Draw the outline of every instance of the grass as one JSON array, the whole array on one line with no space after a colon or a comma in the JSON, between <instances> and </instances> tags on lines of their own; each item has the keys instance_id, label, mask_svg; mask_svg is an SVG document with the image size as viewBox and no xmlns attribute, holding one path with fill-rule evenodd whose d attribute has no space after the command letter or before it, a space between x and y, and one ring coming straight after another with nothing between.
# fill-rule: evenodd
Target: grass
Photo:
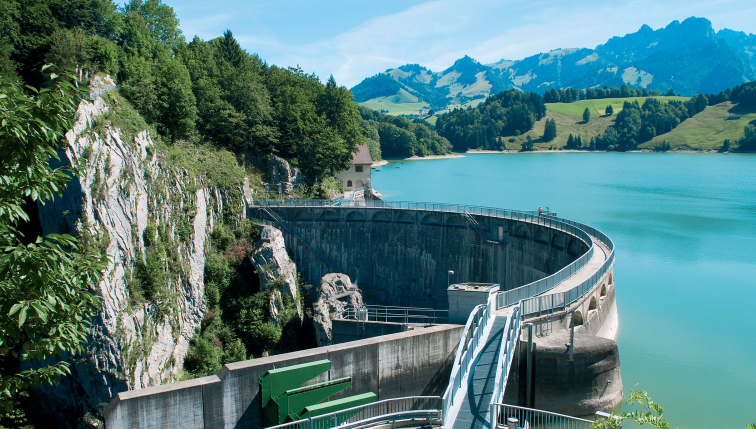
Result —
<instances>
[{"instance_id":1,"label":"grass","mask_svg":"<svg viewBox=\"0 0 756 429\"><path fill-rule=\"evenodd\" d=\"M403 93L391 96L379 97L360 103L361 105L377 111L387 110L389 114L395 115L406 114L418 114L418 111L422 109L428 109L429 107L428 103L422 102L411 102Z\"/></svg>"},{"instance_id":2,"label":"grass","mask_svg":"<svg viewBox=\"0 0 756 429\"><path fill-rule=\"evenodd\" d=\"M425 118L425 121L435 126L435 125L437 121L438 117L434 115L434 116L429 117Z\"/></svg>"},{"instance_id":3,"label":"grass","mask_svg":"<svg viewBox=\"0 0 756 429\"><path fill-rule=\"evenodd\" d=\"M756 123L756 107L747 110L739 106L735 106L730 102L724 102L707 108L691 118L687 119L670 132L656 137L650 141L640 145L640 148L652 149L658 146L665 140L669 143L672 149L711 150L719 149L725 139L729 139L733 149L737 147L737 142L744 134L744 127L750 123ZM741 120L725 120L732 113L742 114Z\"/></svg>"},{"instance_id":4,"label":"grass","mask_svg":"<svg viewBox=\"0 0 756 429\"><path fill-rule=\"evenodd\" d=\"M621 110L625 101L633 102L637 100L639 104L643 104L648 97L629 97L625 98L613 98L586 100L582 100L571 103L546 103L547 110L553 111L569 115L582 117L584 111L587 107L592 115L604 115L607 106L612 105L615 115ZM672 100L685 101L690 97L682 97L674 96L672 97L651 97L657 98L663 101L668 101Z\"/></svg>"},{"instance_id":5,"label":"grass","mask_svg":"<svg viewBox=\"0 0 756 429\"><path fill-rule=\"evenodd\" d=\"M516 137L508 137L504 138L506 148L510 150L520 150L522 143L526 141L528 135L534 140L534 149L540 150L547 149L553 146L557 148L561 148L565 146L570 133L575 137L581 136L584 146L588 144L591 138L603 133L609 126L613 125L616 114L611 117L603 116L593 116L587 124L582 122L582 110L579 117L562 113L557 111L548 110L547 115L535 124L533 130ZM554 119L557 126L557 136L552 142L541 142L540 139L544 132L545 124L546 119Z\"/></svg>"}]
</instances>

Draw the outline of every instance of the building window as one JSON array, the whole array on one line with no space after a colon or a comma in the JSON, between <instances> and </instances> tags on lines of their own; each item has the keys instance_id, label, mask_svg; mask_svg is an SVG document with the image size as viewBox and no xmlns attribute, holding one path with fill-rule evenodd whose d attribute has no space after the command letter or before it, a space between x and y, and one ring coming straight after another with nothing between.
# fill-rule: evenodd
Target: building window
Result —
<instances>
[{"instance_id":1,"label":"building window","mask_svg":"<svg viewBox=\"0 0 756 429\"><path fill-rule=\"evenodd\" d=\"M355 171L358 172L363 172L363 166L359 165L360 166L355 166Z\"/></svg>"},{"instance_id":2,"label":"building window","mask_svg":"<svg viewBox=\"0 0 756 429\"><path fill-rule=\"evenodd\" d=\"M347 187L352 187L353 185L352 186L352 181L350 180L348 181L347 182Z\"/></svg>"}]
</instances>

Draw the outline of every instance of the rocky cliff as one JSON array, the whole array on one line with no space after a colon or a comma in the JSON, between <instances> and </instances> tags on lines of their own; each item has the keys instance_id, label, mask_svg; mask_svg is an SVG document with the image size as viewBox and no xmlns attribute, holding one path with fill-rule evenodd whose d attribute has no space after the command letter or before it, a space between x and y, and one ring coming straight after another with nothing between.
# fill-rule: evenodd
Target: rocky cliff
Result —
<instances>
[{"instance_id":1,"label":"rocky cliff","mask_svg":"<svg viewBox=\"0 0 756 429\"><path fill-rule=\"evenodd\" d=\"M175 148L171 154L158 148L141 120L119 96L112 94L107 101L101 98L80 103L74 128L68 133L60 154L62 164L78 165L80 174L72 179L62 198L40 207L40 219L44 233L65 232L78 236L85 246L96 246L111 258L102 282L94 287L103 299L101 313L93 322L86 355L74 361L72 376L64 380L61 385L44 391L43 404L53 411L74 410L80 413L109 401L116 392L164 383L179 378L190 341L205 312L203 280L207 237L222 214L228 215L227 203L241 206L241 198L230 198L229 187L215 186L207 177L183 166L174 159L181 152Z\"/></svg>"}]
</instances>

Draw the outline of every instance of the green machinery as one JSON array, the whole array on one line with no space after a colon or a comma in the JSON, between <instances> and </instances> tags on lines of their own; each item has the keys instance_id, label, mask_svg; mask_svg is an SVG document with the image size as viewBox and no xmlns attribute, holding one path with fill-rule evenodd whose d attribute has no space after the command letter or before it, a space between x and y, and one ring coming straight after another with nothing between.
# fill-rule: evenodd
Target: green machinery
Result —
<instances>
[{"instance_id":1,"label":"green machinery","mask_svg":"<svg viewBox=\"0 0 756 429\"><path fill-rule=\"evenodd\" d=\"M326 359L267 371L259 376L260 392L263 413L263 423L264 427L276 425L305 418L309 418L377 401L377 394L370 392L332 401L322 402L331 396L351 386L351 377L345 377L301 387L302 384L329 370L331 366L330 360Z\"/></svg>"}]
</instances>

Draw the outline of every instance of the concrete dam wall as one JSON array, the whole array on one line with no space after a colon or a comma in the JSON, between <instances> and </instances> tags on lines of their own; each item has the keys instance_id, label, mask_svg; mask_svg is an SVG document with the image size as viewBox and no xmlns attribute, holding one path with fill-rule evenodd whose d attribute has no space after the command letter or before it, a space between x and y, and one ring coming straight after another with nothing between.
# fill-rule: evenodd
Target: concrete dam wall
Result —
<instances>
[{"instance_id":1,"label":"concrete dam wall","mask_svg":"<svg viewBox=\"0 0 756 429\"><path fill-rule=\"evenodd\" d=\"M501 284L501 290L508 290L550 275L569 264L588 250L590 244L569 233L524 221L489 216L471 215L430 210L414 210L383 207L378 208L324 207L274 207L273 212L286 224L282 230L287 246L292 252L295 263L310 283L317 284L322 276L330 272L346 273L358 285L369 302L386 305L407 305L447 309L447 271L456 272L450 282L479 282ZM250 209L250 216L272 221L271 217L260 209Z\"/></svg>"}]
</instances>

